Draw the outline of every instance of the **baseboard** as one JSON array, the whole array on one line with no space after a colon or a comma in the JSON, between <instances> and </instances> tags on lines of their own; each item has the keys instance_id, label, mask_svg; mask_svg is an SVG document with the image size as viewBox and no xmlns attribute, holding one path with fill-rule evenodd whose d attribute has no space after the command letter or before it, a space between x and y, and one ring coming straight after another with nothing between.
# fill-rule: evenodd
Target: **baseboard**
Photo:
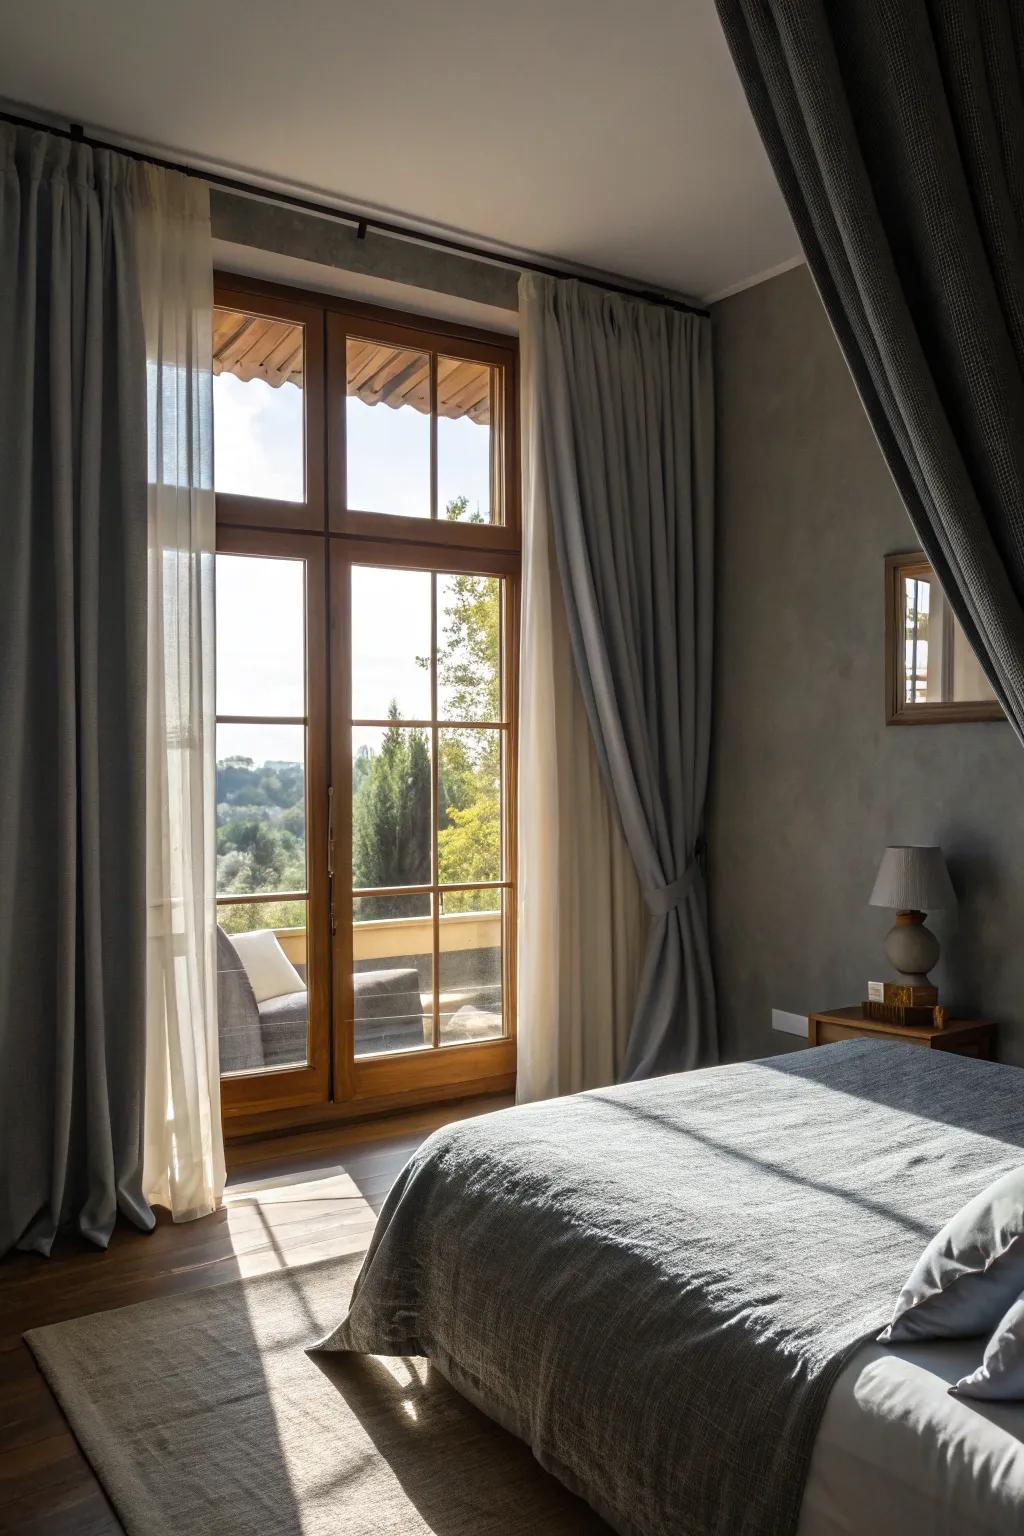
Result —
<instances>
[{"instance_id":1,"label":"baseboard","mask_svg":"<svg viewBox=\"0 0 1024 1536\"><path fill-rule=\"evenodd\" d=\"M415 1119L416 1113L466 1099L505 1096L515 1091L515 1073L506 1073L448 1086L442 1090L432 1086L373 1100L326 1103L258 1112L250 1115L233 1116L225 1121L224 1132L229 1166L232 1162L231 1149L251 1142L303 1132L335 1129L349 1125L360 1127L388 1122L388 1130L408 1113Z\"/></svg>"}]
</instances>

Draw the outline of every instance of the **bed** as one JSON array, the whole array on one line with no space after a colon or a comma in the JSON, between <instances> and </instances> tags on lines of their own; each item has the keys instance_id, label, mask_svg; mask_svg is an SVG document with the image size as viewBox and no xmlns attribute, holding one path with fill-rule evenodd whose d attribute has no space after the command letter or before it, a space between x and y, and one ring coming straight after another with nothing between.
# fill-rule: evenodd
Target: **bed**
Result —
<instances>
[{"instance_id":1,"label":"bed","mask_svg":"<svg viewBox=\"0 0 1024 1536\"><path fill-rule=\"evenodd\" d=\"M947 1387L976 1367L981 1350L977 1340L886 1346L871 1342L856 1351L832 1387L815 1441L801 1507L798 1536L1009 1536L1024 1529L1024 1405L961 1401L949 1396Z\"/></svg>"},{"instance_id":2,"label":"bed","mask_svg":"<svg viewBox=\"0 0 1024 1536\"><path fill-rule=\"evenodd\" d=\"M497 1113L447 1128L423 1143L388 1196L346 1316L318 1348L427 1357L471 1401L530 1445L539 1461L624 1536L863 1536L910 1530L1018 1531L1024 1521L1024 1408L985 1409L950 1399L945 1380L982 1346L920 1346L900 1353L869 1342L891 1315L894 1300L924 1244L969 1197L1024 1159L1024 1073L1013 1068L885 1042L859 1040L778 1058L656 1080Z\"/></svg>"}]
</instances>

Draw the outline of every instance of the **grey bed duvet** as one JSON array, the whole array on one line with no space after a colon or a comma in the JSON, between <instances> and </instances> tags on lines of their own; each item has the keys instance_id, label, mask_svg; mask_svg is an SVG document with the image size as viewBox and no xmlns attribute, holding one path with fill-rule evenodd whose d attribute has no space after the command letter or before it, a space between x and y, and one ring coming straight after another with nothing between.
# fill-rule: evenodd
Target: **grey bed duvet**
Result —
<instances>
[{"instance_id":1,"label":"grey bed duvet","mask_svg":"<svg viewBox=\"0 0 1024 1536\"><path fill-rule=\"evenodd\" d=\"M1023 1159L1024 1071L907 1046L859 1040L772 1059L650 1081L496 1113L438 1131L416 1153L387 1198L347 1316L320 1349L427 1357L486 1413L528 1442L541 1462L625 1536L785 1536L796 1529L809 1460L827 1395L853 1348L885 1323L901 1285L925 1242L970 1195Z\"/></svg>"}]
</instances>

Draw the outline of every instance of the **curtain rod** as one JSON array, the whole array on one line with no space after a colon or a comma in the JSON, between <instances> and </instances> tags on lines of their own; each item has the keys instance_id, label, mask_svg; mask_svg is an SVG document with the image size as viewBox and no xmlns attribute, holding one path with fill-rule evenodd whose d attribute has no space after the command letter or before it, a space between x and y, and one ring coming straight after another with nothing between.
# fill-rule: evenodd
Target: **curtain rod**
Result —
<instances>
[{"instance_id":1,"label":"curtain rod","mask_svg":"<svg viewBox=\"0 0 1024 1536\"><path fill-rule=\"evenodd\" d=\"M651 291L593 277L585 276L534 260L501 255L455 238L421 230L281 191L262 188L257 184L97 139L85 133L81 125L72 124L66 130L0 109L0 119L16 126L44 132L98 149L204 181L214 187L240 195L273 202L302 212L332 219L355 226L358 239L364 239L369 230L442 249L471 258L562 280L576 280L586 285L671 309L706 317L709 311L705 308Z\"/></svg>"}]
</instances>

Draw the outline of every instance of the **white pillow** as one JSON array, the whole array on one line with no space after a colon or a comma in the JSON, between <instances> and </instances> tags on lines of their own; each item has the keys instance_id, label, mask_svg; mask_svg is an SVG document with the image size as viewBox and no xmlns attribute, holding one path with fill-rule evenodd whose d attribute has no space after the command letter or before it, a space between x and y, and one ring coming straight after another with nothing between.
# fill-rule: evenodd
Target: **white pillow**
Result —
<instances>
[{"instance_id":1,"label":"white pillow","mask_svg":"<svg viewBox=\"0 0 1024 1536\"><path fill-rule=\"evenodd\" d=\"M302 979L285 954L275 934L268 929L231 935L231 941L241 960L253 990L257 1004L285 994L306 990Z\"/></svg>"},{"instance_id":2,"label":"white pillow","mask_svg":"<svg viewBox=\"0 0 1024 1536\"><path fill-rule=\"evenodd\" d=\"M893 1320L879 1336L880 1342L901 1342L928 1339L971 1337L990 1333L1024 1289L1024 1165L996 1180L959 1210L926 1246L899 1297Z\"/></svg>"},{"instance_id":3,"label":"white pillow","mask_svg":"<svg viewBox=\"0 0 1024 1536\"><path fill-rule=\"evenodd\" d=\"M1024 1400L1024 1294L1012 1306L997 1327L987 1345L982 1363L974 1373L958 1381L950 1390L954 1395L987 1400Z\"/></svg>"}]
</instances>

